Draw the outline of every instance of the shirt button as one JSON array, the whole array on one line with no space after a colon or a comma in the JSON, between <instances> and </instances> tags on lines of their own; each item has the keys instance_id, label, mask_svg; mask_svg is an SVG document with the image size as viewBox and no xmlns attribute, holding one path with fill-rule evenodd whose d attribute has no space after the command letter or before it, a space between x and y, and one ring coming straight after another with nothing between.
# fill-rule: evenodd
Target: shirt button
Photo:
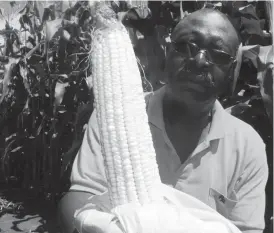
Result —
<instances>
[{"instance_id":1,"label":"shirt button","mask_svg":"<svg viewBox=\"0 0 274 233\"><path fill-rule=\"evenodd\" d=\"M221 194L218 198L220 202L221 201L223 203L225 203L225 197L222 195Z\"/></svg>"}]
</instances>

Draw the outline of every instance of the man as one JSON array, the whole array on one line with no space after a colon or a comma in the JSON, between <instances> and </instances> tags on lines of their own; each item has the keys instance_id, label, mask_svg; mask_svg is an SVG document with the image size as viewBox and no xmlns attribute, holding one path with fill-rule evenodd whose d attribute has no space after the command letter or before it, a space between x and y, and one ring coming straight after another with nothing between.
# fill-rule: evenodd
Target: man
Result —
<instances>
[{"instance_id":1,"label":"man","mask_svg":"<svg viewBox=\"0 0 274 233\"><path fill-rule=\"evenodd\" d=\"M205 8L189 15L178 23L171 36L172 46L169 51L166 64L167 84L153 94L146 95L148 116L162 182L195 197L208 205L233 222L243 233L261 233L264 228L265 195L264 191L268 175L268 168L266 160L265 146L262 140L252 127L225 112L216 97L228 91L233 79L237 49L239 45L239 39L235 30L224 14ZM73 215L76 209L81 208L89 197L93 195L98 195L106 191L107 187L96 118L92 113L84 138L83 142L74 162L71 177L71 189L63 198L60 204L60 221L65 233L73 233Z\"/></svg>"}]
</instances>

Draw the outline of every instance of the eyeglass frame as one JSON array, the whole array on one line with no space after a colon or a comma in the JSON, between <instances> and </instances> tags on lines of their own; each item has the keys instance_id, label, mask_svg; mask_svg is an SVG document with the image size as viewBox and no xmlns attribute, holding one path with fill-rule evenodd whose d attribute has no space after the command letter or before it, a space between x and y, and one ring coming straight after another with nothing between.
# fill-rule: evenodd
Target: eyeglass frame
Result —
<instances>
[{"instance_id":1,"label":"eyeglass frame","mask_svg":"<svg viewBox=\"0 0 274 233\"><path fill-rule=\"evenodd\" d=\"M173 46L180 43L185 43L193 45L198 48L198 52L194 55L191 55L187 58L194 58L198 54L202 52L210 55L210 54L207 49L201 49L198 45L194 43L189 41L185 41L181 42L171 41L171 44L174 50L178 53L182 55L186 55L176 49L176 46ZM217 51L227 55L230 57L230 61L228 63L224 64L222 64L211 61L210 60L207 54L207 62L213 65L218 65L222 66L224 65L228 65L232 62L235 62L236 60L236 55L235 57L230 55L230 54L222 50L215 50Z\"/></svg>"}]
</instances>

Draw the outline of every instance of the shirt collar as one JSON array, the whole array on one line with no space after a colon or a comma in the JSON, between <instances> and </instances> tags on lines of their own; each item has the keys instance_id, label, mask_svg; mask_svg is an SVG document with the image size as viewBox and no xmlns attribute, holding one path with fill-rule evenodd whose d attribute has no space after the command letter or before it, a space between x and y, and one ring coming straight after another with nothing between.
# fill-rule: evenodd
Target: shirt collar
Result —
<instances>
[{"instance_id":1,"label":"shirt collar","mask_svg":"<svg viewBox=\"0 0 274 233\"><path fill-rule=\"evenodd\" d=\"M163 99L165 91L165 86L152 93L148 103L148 110L147 110L149 122L153 125L161 130L164 130L163 109L162 102L163 104ZM225 114L227 114L222 106L218 100L216 100L216 101L213 108L212 115L212 120L209 132L207 138L208 141L219 139L224 137L226 131L225 127L227 123L224 118Z\"/></svg>"}]
</instances>

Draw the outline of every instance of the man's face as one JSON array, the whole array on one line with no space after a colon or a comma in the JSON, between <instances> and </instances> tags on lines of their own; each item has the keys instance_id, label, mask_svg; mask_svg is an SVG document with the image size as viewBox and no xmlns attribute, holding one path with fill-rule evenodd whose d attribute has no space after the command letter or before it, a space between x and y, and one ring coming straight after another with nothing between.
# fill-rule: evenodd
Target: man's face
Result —
<instances>
[{"instance_id":1,"label":"man's face","mask_svg":"<svg viewBox=\"0 0 274 233\"><path fill-rule=\"evenodd\" d=\"M217 13L210 11L195 12L188 16L176 26L171 36L172 46L167 58L168 89L173 98L188 105L205 107L215 102L217 95L224 91L228 84L228 79L232 74L232 68L236 54L237 45L238 45L237 35L234 29L227 20Z\"/></svg>"}]
</instances>

